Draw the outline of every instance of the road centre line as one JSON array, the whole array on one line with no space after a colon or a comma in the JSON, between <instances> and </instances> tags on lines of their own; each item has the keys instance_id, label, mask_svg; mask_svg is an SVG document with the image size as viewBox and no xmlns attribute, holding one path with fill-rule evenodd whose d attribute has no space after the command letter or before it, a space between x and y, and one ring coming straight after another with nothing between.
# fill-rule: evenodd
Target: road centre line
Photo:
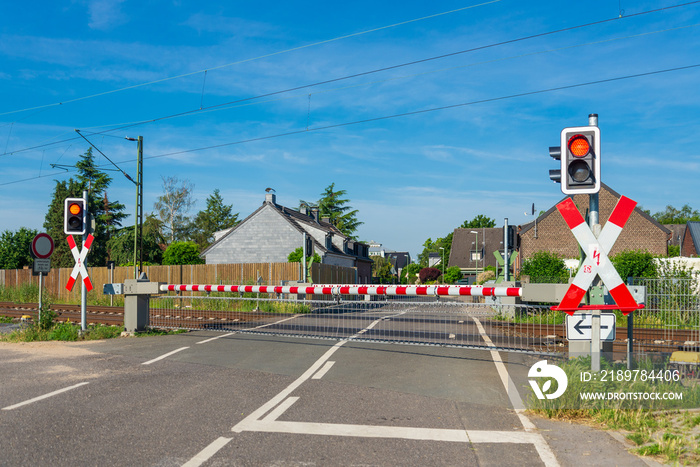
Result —
<instances>
[{"instance_id":1,"label":"road centre line","mask_svg":"<svg viewBox=\"0 0 700 467\"><path fill-rule=\"evenodd\" d=\"M553 452L544 438L537 430L536 426L531 422L524 412L524 405L517 389L514 383L510 377L498 351L490 338L486 333L480 321L474 315L472 317L482 338L491 349L490 352L500 378L517 416L520 420L526 432L533 436L533 444L545 466L550 467L556 467L560 466Z\"/></svg>"},{"instance_id":2,"label":"road centre line","mask_svg":"<svg viewBox=\"0 0 700 467\"><path fill-rule=\"evenodd\" d=\"M2 410L11 410L43 400L54 396L71 390L89 384L89 382L83 382L72 386L58 390L52 392L41 396L36 397L32 399L16 404L2 408Z\"/></svg>"},{"instance_id":3,"label":"road centre line","mask_svg":"<svg viewBox=\"0 0 700 467\"><path fill-rule=\"evenodd\" d=\"M217 439L182 466L183 467L197 467L201 465L211 458L215 454L222 448L232 440L232 438L220 437Z\"/></svg>"},{"instance_id":4,"label":"road centre line","mask_svg":"<svg viewBox=\"0 0 700 467\"><path fill-rule=\"evenodd\" d=\"M323 367L316 373L312 376L312 379L321 379L330 369L334 364L336 362L332 361L327 361Z\"/></svg>"},{"instance_id":5,"label":"road centre line","mask_svg":"<svg viewBox=\"0 0 700 467\"><path fill-rule=\"evenodd\" d=\"M156 358L143 363L141 364L144 365L149 365L156 362L166 358L174 354L187 349L190 347L183 347L178 349L177 349L160 356Z\"/></svg>"}]
</instances>

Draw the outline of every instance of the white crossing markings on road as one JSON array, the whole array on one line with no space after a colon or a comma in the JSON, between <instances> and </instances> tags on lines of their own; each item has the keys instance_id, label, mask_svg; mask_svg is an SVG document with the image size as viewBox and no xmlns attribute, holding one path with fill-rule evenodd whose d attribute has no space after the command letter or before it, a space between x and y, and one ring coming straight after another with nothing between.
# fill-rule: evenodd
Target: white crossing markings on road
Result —
<instances>
[{"instance_id":1,"label":"white crossing markings on road","mask_svg":"<svg viewBox=\"0 0 700 467\"><path fill-rule=\"evenodd\" d=\"M87 382L84 382L65 388L40 396L34 398L23 402L2 408L2 410L11 410L43 400L85 385L90 384Z\"/></svg>"},{"instance_id":2,"label":"white crossing markings on road","mask_svg":"<svg viewBox=\"0 0 700 467\"><path fill-rule=\"evenodd\" d=\"M182 466L183 467L197 467L201 465L211 458L215 454L233 439L231 438L220 437L217 439Z\"/></svg>"},{"instance_id":3,"label":"white crossing markings on road","mask_svg":"<svg viewBox=\"0 0 700 467\"><path fill-rule=\"evenodd\" d=\"M334 364L336 362L332 361L327 361L323 367L316 373L312 376L312 379L321 379L330 369Z\"/></svg>"},{"instance_id":4,"label":"white crossing markings on road","mask_svg":"<svg viewBox=\"0 0 700 467\"><path fill-rule=\"evenodd\" d=\"M174 354L187 349L190 347L183 347L178 349L177 349L160 356L156 358L143 363L141 364L144 365L149 365L156 362L164 359Z\"/></svg>"}]
</instances>

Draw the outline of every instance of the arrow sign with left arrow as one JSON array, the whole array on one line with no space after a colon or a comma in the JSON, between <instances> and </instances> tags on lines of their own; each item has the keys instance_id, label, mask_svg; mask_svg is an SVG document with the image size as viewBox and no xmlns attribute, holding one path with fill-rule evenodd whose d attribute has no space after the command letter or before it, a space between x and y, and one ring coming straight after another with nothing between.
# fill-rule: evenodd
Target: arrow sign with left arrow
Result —
<instances>
[{"instance_id":1,"label":"arrow sign with left arrow","mask_svg":"<svg viewBox=\"0 0 700 467\"><path fill-rule=\"evenodd\" d=\"M566 316L567 340L591 340L592 336L592 314L587 314L578 313ZM615 333L616 315L613 313L601 313L600 320L600 337L601 341L615 341Z\"/></svg>"}]
</instances>

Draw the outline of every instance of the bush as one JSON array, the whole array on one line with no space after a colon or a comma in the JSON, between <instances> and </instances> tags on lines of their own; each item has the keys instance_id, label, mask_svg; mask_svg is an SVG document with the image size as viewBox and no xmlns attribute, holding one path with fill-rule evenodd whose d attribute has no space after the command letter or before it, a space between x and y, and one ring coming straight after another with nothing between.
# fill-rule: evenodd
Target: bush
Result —
<instances>
[{"instance_id":1,"label":"bush","mask_svg":"<svg viewBox=\"0 0 700 467\"><path fill-rule=\"evenodd\" d=\"M448 268L443 276L443 282L450 284L452 284L461 279L462 279L462 274L460 268L456 266Z\"/></svg>"},{"instance_id":2,"label":"bush","mask_svg":"<svg viewBox=\"0 0 700 467\"><path fill-rule=\"evenodd\" d=\"M405 267L401 270L401 284L415 284L417 279L418 279L417 275L419 274L420 269L421 269L419 265L415 263L411 263Z\"/></svg>"},{"instance_id":3,"label":"bush","mask_svg":"<svg viewBox=\"0 0 700 467\"><path fill-rule=\"evenodd\" d=\"M540 251L535 253L532 257L524 260L520 273L521 276L528 275L532 283L567 283L569 276L569 272L562 257L556 254L545 251Z\"/></svg>"},{"instance_id":4,"label":"bush","mask_svg":"<svg viewBox=\"0 0 700 467\"><path fill-rule=\"evenodd\" d=\"M176 265L199 264L204 264L205 260L199 257L199 246L193 242L172 242L167 248L163 255L163 265Z\"/></svg>"},{"instance_id":5,"label":"bush","mask_svg":"<svg viewBox=\"0 0 700 467\"><path fill-rule=\"evenodd\" d=\"M657 276L657 269L652 254L647 251L635 250L637 251L627 250L619 253L614 256L610 257L610 260L624 282L627 282L627 278L631 277L638 278L653 278Z\"/></svg>"},{"instance_id":6,"label":"bush","mask_svg":"<svg viewBox=\"0 0 700 467\"><path fill-rule=\"evenodd\" d=\"M434 281L438 279L441 275L441 271L437 268L427 267L429 268L424 268L420 270L419 275L420 280L423 284L430 281Z\"/></svg>"}]
</instances>

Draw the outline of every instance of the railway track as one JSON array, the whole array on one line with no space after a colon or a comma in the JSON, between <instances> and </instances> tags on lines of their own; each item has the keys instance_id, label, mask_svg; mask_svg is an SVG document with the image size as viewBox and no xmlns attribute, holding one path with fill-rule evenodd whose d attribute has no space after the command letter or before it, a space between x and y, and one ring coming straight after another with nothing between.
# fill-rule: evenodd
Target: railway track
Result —
<instances>
[{"instance_id":1,"label":"railway track","mask_svg":"<svg viewBox=\"0 0 700 467\"><path fill-rule=\"evenodd\" d=\"M205 328L213 328L212 324L241 324L269 320L271 314L251 311L233 313L229 311L178 309L166 309L152 308L150 316L152 326L178 327L190 329ZM700 332L696 330L645 328L638 327L634 331L634 339L635 351L658 352L671 352L675 350L700 351ZM564 324L552 324L514 323L492 320L487 325L497 333L506 336L542 339L560 347L561 351L565 351L568 346ZM98 324L122 326L124 319L122 307L102 306L88 306L87 311L87 324ZM27 315L34 319L38 316L38 303L24 303L0 302L0 316L20 318ZM57 314L56 321L62 321L81 322L80 305L52 304L51 309ZM616 339L613 343L613 352L619 354L626 351L627 329L618 327L616 331Z\"/></svg>"}]
</instances>

